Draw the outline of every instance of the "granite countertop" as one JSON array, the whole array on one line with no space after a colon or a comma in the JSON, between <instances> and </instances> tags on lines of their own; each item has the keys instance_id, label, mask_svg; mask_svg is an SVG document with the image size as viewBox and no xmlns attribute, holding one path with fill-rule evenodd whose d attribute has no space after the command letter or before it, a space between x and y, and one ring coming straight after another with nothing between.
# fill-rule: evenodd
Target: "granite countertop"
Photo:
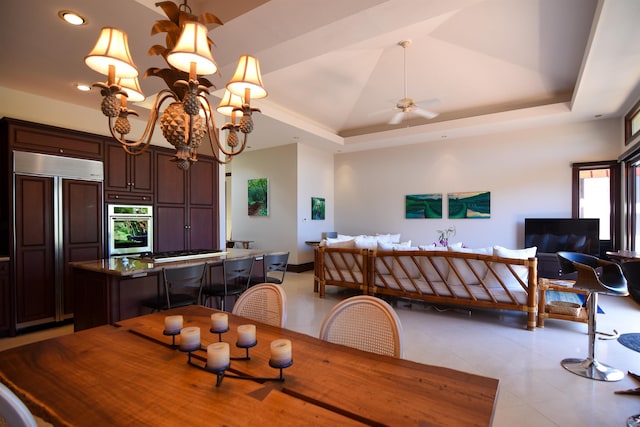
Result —
<instances>
[{"instance_id":1,"label":"granite countertop","mask_svg":"<svg viewBox=\"0 0 640 427\"><path fill-rule=\"evenodd\" d=\"M172 262L152 262L147 260L139 259L134 256L126 257L114 257L106 259L76 262L69 263L69 265L75 268L107 274L119 276L142 276L150 273L159 272L165 267L174 266L199 264L204 262L213 263L217 262L221 263L223 259L262 255L264 251L245 249L229 249L214 255L210 257L187 260Z\"/></svg>"}]
</instances>

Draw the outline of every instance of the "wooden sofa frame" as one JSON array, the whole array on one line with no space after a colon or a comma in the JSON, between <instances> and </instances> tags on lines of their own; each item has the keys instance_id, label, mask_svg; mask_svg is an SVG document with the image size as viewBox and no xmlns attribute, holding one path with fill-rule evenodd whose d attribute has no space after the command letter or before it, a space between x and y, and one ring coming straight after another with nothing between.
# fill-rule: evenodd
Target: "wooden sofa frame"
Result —
<instances>
[{"instance_id":1,"label":"wooden sofa frame","mask_svg":"<svg viewBox=\"0 0 640 427\"><path fill-rule=\"evenodd\" d=\"M489 255L450 251L412 250L379 251L364 249L317 246L315 250L314 288L323 298L326 286L337 286L359 290L368 295L385 295L424 301L428 303L519 311L527 313L527 329L535 330L538 308L537 275L537 258L520 259L506 258ZM486 279L490 274L491 280Z\"/></svg>"}]
</instances>

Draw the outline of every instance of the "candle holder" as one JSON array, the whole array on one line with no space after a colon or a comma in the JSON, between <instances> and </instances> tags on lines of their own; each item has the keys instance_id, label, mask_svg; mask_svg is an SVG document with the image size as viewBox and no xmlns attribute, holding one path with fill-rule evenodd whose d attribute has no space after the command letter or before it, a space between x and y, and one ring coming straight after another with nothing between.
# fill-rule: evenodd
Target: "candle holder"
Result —
<instances>
[{"instance_id":1,"label":"candle holder","mask_svg":"<svg viewBox=\"0 0 640 427\"><path fill-rule=\"evenodd\" d=\"M231 357L231 360L251 360L249 354L249 349L256 346L257 344L257 340L252 343L248 344L241 344L237 342L236 343L236 347L245 349L245 356L243 357Z\"/></svg>"},{"instance_id":2,"label":"candle holder","mask_svg":"<svg viewBox=\"0 0 640 427\"><path fill-rule=\"evenodd\" d=\"M193 359L204 360L204 365L196 364L192 359L192 354L191 350L188 354L188 364L202 370L216 375L216 387L219 387L225 377L229 378L245 380L251 380L259 382L273 381L284 382L285 380L283 373L283 369L290 367L293 363L292 360L282 365L276 365L269 361L269 364L272 368L279 369L279 375L276 377L259 377L247 375L240 375L227 372L230 368L230 363L224 367L216 368L211 368L207 366L206 360L199 356L193 355ZM198 349L204 351L204 348Z\"/></svg>"},{"instance_id":3,"label":"candle holder","mask_svg":"<svg viewBox=\"0 0 640 427\"><path fill-rule=\"evenodd\" d=\"M180 330L179 329L177 330L165 330L163 331L163 335L172 337L172 340L171 347L174 348L176 347L175 338L176 336L180 334Z\"/></svg>"},{"instance_id":4,"label":"candle holder","mask_svg":"<svg viewBox=\"0 0 640 427\"><path fill-rule=\"evenodd\" d=\"M292 359L287 362L283 364L279 364L274 363L270 358L269 362L269 366L273 368L279 369L279 381L284 382L283 369L290 367L293 363Z\"/></svg>"},{"instance_id":5,"label":"candle holder","mask_svg":"<svg viewBox=\"0 0 640 427\"><path fill-rule=\"evenodd\" d=\"M211 326L210 331L211 333L218 334L219 343L220 342L222 342L222 334L227 332L229 331L229 327L228 327L225 329L217 330L212 327Z\"/></svg>"},{"instance_id":6,"label":"candle holder","mask_svg":"<svg viewBox=\"0 0 640 427\"><path fill-rule=\"evenodd\" d=\"M191 358L191 353L197 350L204 350L199 342L194 344L190 346L181 345L178 347L180 351L185 352L189 354L189 358Z\"/></svg>"}]
</instances>

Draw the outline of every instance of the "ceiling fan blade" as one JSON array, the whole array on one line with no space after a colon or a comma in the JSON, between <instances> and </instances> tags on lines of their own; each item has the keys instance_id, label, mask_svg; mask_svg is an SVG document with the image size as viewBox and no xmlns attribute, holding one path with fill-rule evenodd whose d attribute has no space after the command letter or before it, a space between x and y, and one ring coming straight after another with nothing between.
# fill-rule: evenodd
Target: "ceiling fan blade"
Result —
<instances>
[{"instance_id":1,"label":"ceiling fan blade","mask_svg":"<svg viewBox=\"0 0 640 427\"><path fill-rule=\"evenodd\" d=\"M400 111L399 111L389 120L388 124L392 125L399 124L402 120L402 119L404 112Z\"/></svg>"},{"instance_id":2,"label":"ceiling fan blade","mask_svg":"<svg viewBox=\"0 0 640 427\"><path fill-rule=\"evenodd\" d=\"M438 116L440 114L435 112L434 112L420 108L418 107L413 110L414 113L428 119L432 119Z\"/></svg>"}]
</instances>

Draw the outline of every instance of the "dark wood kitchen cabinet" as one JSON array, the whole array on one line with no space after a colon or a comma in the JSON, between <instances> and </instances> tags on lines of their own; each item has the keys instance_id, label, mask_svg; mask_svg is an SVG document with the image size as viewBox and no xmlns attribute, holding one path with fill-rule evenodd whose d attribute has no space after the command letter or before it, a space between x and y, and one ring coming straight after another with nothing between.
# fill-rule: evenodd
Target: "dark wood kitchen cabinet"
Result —
<instances>
[{"instance_id":1,"label":"dark wood kitchen cabinet","mask_svg":"<svg viewBox=\"0 0 640 427\"><path fill-rule=\"evenodd\" d=\"M11 145L12 149L71 157L98 160L103 160L104 154L103 150L105 138L101 136L77 131L13 119L3 118L3 133L7 143Z\"/></svg>"},{"instance_id":2,"label":"dark wood kitchen cabinet","mask_svg":"<svg viewBox=\"0 0 640 427\"><path fill-rule=\"evenodd\" d=\"M173 156L173 151L156 150L154 155L156 171L156 213L154 221L156 251L163 252L190 249L218 249L218 187L217 182L218 166L214 159L202 156L186 171L180 170L172 160Z\"/></svg>"},{"instance_id":3,"label":"dark wood kitchen cabinet","mask_svg":"<svg viewBox=\"0 0 640 427\"><path fill-rule=\"evenodd\" d=\"M0 261L0 338L9 335L13 335L11 321L11 308L10 279L9 275L10 267L10 261Z\"/></svg>"},{"instance_id":4,"label":"dark wood kitchen cabinet","mask_svg":"<svg viewBox=\"0 0 640 427\"><path fill-rule=\"evenodd\" d=\"M102 136L7 118L0 119L0 238L0 254L10 256L8 286L10 297L6 298L0 289L0 298L9 305L10 335L32 326L67 320L73 315L73 304L67 262L99 258L103 257L103 157L106 138ZM0 309L0 324L6 313ZM0 325L0 335L4 328Z\"/></svg>"},{"instance_id":5,"label":"dark wood kitchen cabinet","mask_svg":"<svg viewBox=\"0 0 640 427\"><path fill-rule=\"evenodd\" d=\"M153 200L153 150L150 148L141 154L133 156L126 153L119 143L107 143L105 146L105 198L107 202L114 203L151 203Z\"/></svg>"}]
</instances>

